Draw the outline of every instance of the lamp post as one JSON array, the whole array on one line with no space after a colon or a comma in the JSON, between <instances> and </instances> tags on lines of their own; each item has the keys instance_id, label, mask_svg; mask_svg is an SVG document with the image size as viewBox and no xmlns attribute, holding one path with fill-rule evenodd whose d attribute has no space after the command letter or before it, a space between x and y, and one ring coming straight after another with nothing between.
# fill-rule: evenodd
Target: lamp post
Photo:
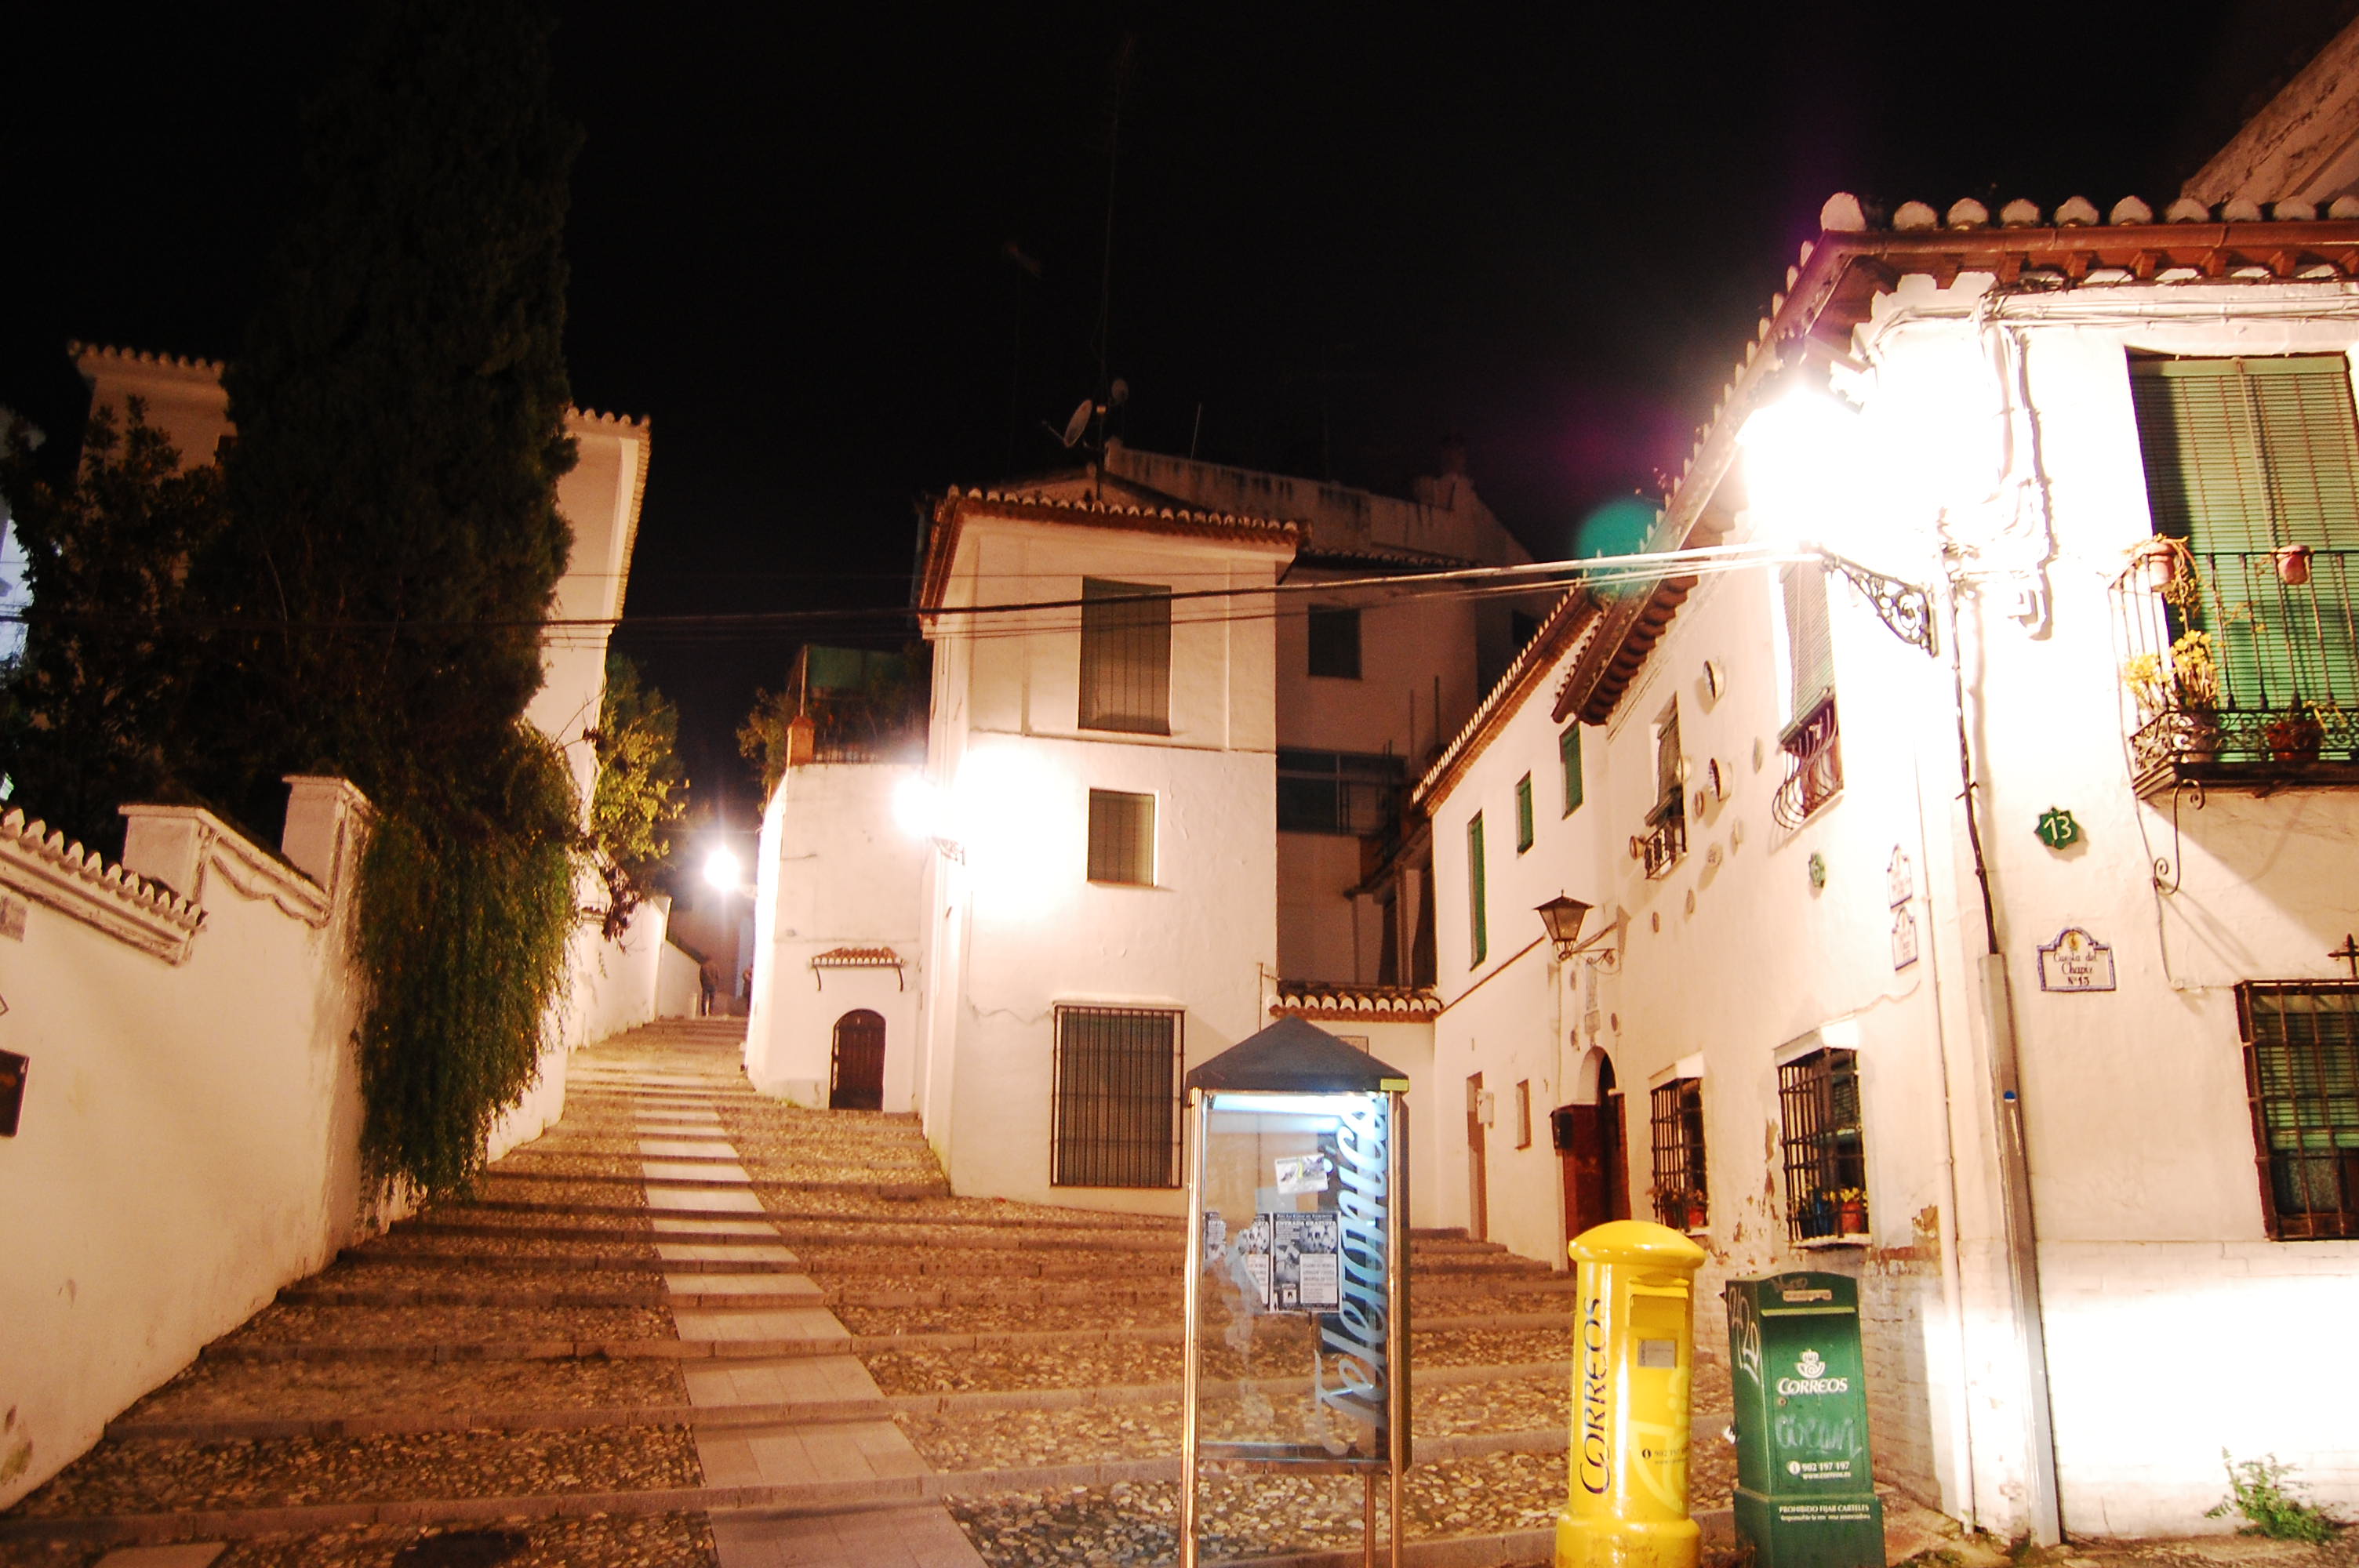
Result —
<instances>
[{"instance_id":1,"label":"lamp post","mask_svg":"<svg viewBox=\"0 0 2359 1568\"><path fill-rule=\"evenodd\" d=\"M1560 962L1581 956L1591 964L1611 970L1618 965L1620 935L1625 925L1621 915L1584 943L1579 935L1592 905L1561 893L1535 908Z\"/></svg>"}]
</instances>

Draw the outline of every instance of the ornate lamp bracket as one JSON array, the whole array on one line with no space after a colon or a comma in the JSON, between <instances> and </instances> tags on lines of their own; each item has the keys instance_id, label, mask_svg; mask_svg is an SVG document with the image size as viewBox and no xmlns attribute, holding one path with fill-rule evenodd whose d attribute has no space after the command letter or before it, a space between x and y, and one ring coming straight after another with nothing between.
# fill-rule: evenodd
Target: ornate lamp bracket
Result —
<instances>
[{"instance_id":1,"label":"ornate lamp bracket","mask_svg":"<svg viewBox=\"0 0 2359 1568\"><path fill-rule=\"evenodd\" d=\"M1832 553L1822 553L1823 564L1847 580L1866 597L1877 618L1900 640L1934 657L1937 650L1931 605L1928 589L1882 574Z\"/></svg>"}]
</instances>

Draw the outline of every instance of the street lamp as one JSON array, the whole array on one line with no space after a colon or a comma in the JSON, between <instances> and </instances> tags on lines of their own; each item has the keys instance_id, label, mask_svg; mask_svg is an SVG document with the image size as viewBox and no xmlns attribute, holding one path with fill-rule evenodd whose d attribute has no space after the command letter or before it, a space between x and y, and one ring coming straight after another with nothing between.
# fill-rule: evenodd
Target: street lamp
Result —
<instances>
[{"instance_id":1,"label":"street lamp","mask_svg":"<svg viewBox=\"0 0 2359 1568\"><path fill-rule=\"evenodd\" d=\"M703 866L703 876L708 884L723 892L734 892L742 887L742 868L736 856L725 848L715 848L708 854Z\"/></svg>"},{"instance_id":2,"label":"street lamp","mask_svg":"<svg viewBox=\"0 0 2359 1568\"><path fill-rule=\"evenodd\" d=\"M1618 938L1623 927L1619 917L1584 943L1580 940L1580 932L1592 905L1561 893L1536 908L1560 962L1581 956L1591 964L1612 969L1618 961Z\"/></svg>"}]
</instances>

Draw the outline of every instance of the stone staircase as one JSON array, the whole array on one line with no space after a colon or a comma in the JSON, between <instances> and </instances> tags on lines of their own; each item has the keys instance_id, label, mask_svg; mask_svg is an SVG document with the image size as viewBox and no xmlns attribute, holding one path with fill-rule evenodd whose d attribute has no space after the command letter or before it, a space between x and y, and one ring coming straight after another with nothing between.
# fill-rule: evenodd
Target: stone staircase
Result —
<instances>
[{"instance_id":1,"label":"stone staircase","mask_svg":"<svg viewBox=\"0 0 2359 1568\"><path fill-rule=\"evenodd\" d=\"M123 1545L224 1543L222 1562L827 1563L960 1564L1168 1557L1176 1466L1181 1224L951 1195L912 1117L800 1110L754 1096L739 1067L740 1021L666 1021L574 1054L564 1119L490 1169L471 1198L422 1212L296 1285L114 1423L101 1446L0 1518L0 1560L85 1564ZM1498 1564L1546 1557L1546 1522L1561 1501L1568 1306L1564 1278L1462 1233L1419 1231L1412 1251L1419 1422L1415 1559ZM1356 1482L1339 1512L1332 1483L1287 1481L1268 1498L1212 1497L1213 1555L1314 1563L1356 1541Z\"/></svg>"}]
</instances>

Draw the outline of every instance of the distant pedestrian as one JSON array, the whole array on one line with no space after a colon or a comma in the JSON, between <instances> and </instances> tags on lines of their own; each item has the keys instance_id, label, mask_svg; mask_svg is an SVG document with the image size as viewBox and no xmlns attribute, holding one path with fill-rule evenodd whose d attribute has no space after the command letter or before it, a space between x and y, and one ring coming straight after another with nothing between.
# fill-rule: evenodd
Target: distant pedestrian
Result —
<instances>
[{"instance_id":1,"label":"distant pedestrian","mask_svg":"<svg viewBox=\"0 0 2359 1568\"><path fill-rule=\"evenodd\" d=\"M701 995L699 1017L709 1017L712 1015L717 989L712 971L709 966L700 966L699 973Z\"/></svg>"}]
</instances>

